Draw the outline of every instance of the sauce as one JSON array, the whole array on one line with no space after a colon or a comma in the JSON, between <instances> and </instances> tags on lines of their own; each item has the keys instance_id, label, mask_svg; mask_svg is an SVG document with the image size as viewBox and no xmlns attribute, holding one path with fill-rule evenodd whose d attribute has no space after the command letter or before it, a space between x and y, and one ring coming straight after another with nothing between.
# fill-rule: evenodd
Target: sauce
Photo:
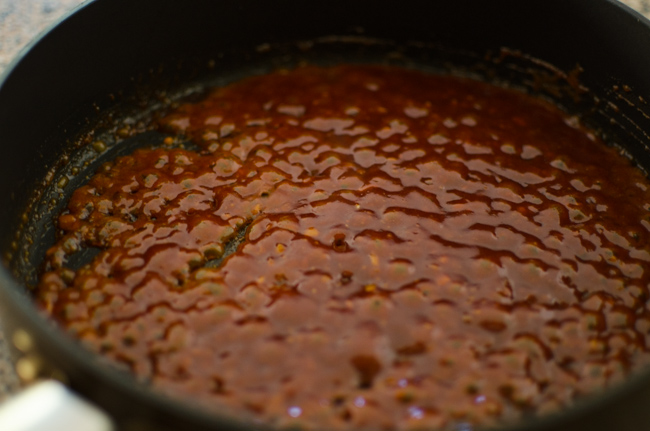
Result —
<instances>
[{"instance_id":1,"label":"sauce","mask_svg":"<svg viewBox=\"0 0 650 431\"><path fill-rule=\"evenodd\" d=\"M59 222L62 235L49 251L36 296L42 307L85 344L166 393L249 419L279 426L342 429L461 429L498 424L553 411L572 404L576 398L608 387L649 362L650 313L648 309L650 202L647 179L623 157L553 106L516 92L469 80L387 67L346 65L328 68L307 67L250 78L212 92L200 103L182 105L158 122L162 131L194 141L201 151L162 147L137 151L103 166L88 184L76 190ZM83 248L98 248L98 255L88 264L74 270L69 259Z\"/></svg>"}]
</instances>

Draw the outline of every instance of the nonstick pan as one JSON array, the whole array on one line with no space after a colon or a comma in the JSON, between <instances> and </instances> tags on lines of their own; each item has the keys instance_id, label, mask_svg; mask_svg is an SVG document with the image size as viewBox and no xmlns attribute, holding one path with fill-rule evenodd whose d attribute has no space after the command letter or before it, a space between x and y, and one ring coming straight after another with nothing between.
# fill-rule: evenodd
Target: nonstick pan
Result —
<instances>
[{"instance_id":1,"label":"nonstick pan","mask_svg":"<svg viewBox=\"0 0 650 431\"><path fill-rule=\"evenodd\" d=\"M157 145L163 137L147 130L147 113L213 85L222 85L245 76L303 63L332 64L343 62L390 63L437 72L459 74L515 87L554 101L618 147L643 170L650 169L650 25L644 18L613 0L533 0L525 2L508 0L406 1L355 1L303 2L287 0L264 1L97 0L87 3L33 45L5 75L0 87L0 141L4 157L0 157L0 243L4 264L0 270L0 315L9 338L16 341L16 360L29 360L37 377L61 379L76 393L108 413L118 430L253 429L249 424L194 408L191 404L167 399L86 351L38 312L31 299L28 286L33 285L44 253L54 239L53 223L73 188L83 183L102 161L144 145ZM644 370L604 394L584 399L564 412L515 425L515 430L650 430L650 371ZM92 145L100 138L107 148L99 153Z\"/></svg>"}]
</instances>

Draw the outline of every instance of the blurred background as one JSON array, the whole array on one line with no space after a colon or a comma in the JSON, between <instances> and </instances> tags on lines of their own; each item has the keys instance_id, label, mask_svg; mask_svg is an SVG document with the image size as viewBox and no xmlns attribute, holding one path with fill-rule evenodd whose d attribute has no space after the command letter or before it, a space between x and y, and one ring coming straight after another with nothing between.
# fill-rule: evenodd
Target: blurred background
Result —
<instances>
[{"instance_id":1,"label":"blurred background","mask_svg":"<svg viewBox=\"0 0 650 431\"><path fill-rule=\"evenodd\" d=\"M4 72L16 56L37 36L83 2L79 0L0 0L0 75ZM4 337L0 326L0 402L20 389L20 379L16 374L9 357L7 346L8 341ZM650 19L650 0L619 0L623 3Z\"/></svg>"}]
</instances>

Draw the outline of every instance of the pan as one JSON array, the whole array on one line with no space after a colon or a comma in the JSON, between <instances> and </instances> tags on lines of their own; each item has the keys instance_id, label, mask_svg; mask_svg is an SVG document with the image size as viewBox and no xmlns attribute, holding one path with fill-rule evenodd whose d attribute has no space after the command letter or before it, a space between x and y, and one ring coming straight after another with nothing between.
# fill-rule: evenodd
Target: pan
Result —
<instances>
[{"instance_id":1,"label":"pan","mask_svg":"<svg viewBox=\"0 0 650 431\"><path fill-rule=\"evenodd\" d=\"M164 136L145 132L148 113L215 85L224 85L247 76L302 64L372 63L393 64L435 72L457 74L521 89L552 101L575 116L621 150L644 171L650 167L650 111L646 102L650 97L650 24L644 18L613 0L480 1L462 0L453 2L409 1L331 1L326 3L279 0L272 2L253 1L96 0L88 2L35 43L4 76L0 88L0 140L4 154L0 159L0 207L0 245L5 263L0 270L0 318L15 346L16 361L28 365L34 378L62 380L70 391L105 412L111 427L122 430L230 429L251 430L250 424L224 414L214 414L163 396L91 354L40 313L33 303L29 287L34 285L45 252L55 239L54 222L75 187L83 184L101 163L143 146L159 145ZM565 411L520 423L507 430L579 430L650 429L650 372L642 371L601 395L584 399ZM99 135L106 149L99 154L96 147Z\"/></svg>"}]
</instances>

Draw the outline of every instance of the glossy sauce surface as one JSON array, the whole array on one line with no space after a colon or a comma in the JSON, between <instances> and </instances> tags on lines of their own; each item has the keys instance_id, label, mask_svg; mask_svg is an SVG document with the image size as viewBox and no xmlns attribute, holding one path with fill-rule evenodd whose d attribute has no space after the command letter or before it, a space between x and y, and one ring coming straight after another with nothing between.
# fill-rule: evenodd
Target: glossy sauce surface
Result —
<instances>
[{"instance_id":1,"label":"glossy sauce surface","mask_svg":"<svg viewBox=\"0 0 650 431\"><path fill-rule=\"evenodd\" d=\"M516 92L468 80L380 66L340 66L329 68L306 67L252 78L213 91L203 102L181 106L159 122L163 131L192 140L203 149L199 152L170 148L141 150L105 165L89 183L76 191L58 223L63 235L49 252L37 295L42 307L91 349L132 370L140 378L175 397L195 399L213 409L280 426L345 429L469 429L548 412L571 404L577 397L606 388L648 362L650 315L648 310L650 202L647 179L630 162L552 106ZM92 262L74 271L68 261L77 251L88 247L101 249ZM228 243L240 245L221 262L220 258Z\"/></svg>"}]
</instances>

